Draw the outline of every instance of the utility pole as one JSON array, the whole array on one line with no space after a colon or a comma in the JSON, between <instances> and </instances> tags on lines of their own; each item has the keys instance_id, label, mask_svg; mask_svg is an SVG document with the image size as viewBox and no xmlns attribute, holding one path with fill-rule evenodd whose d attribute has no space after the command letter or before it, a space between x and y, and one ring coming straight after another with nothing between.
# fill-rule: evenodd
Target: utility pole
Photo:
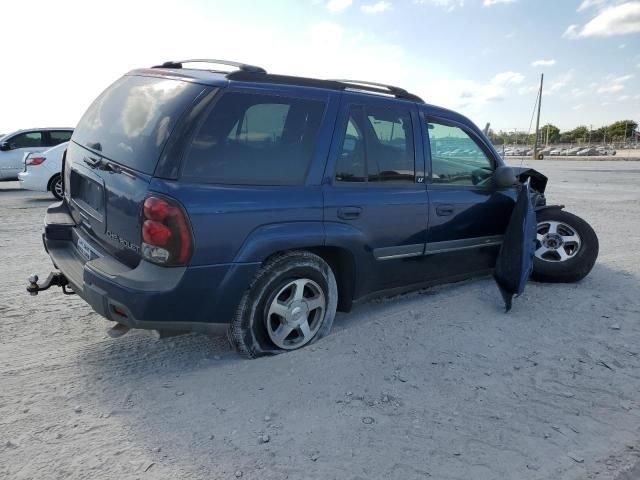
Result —
<instances>
[{"instance_id":1,"label":"utility pole","mask_svg":"<svg viewBox=\"0 0 640 480\"><path fill-rule=\"evenodd\" d=\"M549 130L550 126L548 125L547 124L546 135L546 139L545 146L548 147L549 143Z\"/></svg>"},{"instance_id":2,"label":"utility pole","mask_svg":"<svg viewBox=\"0 0 640 480\"><path fill-rule=\"evenodd\" d=\"M538 143L539 127L541 107L542 93L543 86L544 74L541 75L540 87L538 97L538 108L536 126L535 140L533 152L533 157L535 161L538 157Z\"/></svg>"},{"instance_id":3,"label":"utility pole","mask_svg":"<svg viewBox=\"0 0 640 480\"><path fill-rule=\"evenodd\" d=\"M625 128L624 139L624 143L626 146L627 134L628 123L626 120L625 122Z\"/></svg>"},{"instance_id":4,"label":"utility pole","mask_svg":"<svg viewBox=\"0 0 640 480\"><path fill-rule=\"evenodd\" d=\"M590 124L589 137L589 141L588 143L590 147L591 144L592 128L592 124Z\"/></svg>"}]
</instances>

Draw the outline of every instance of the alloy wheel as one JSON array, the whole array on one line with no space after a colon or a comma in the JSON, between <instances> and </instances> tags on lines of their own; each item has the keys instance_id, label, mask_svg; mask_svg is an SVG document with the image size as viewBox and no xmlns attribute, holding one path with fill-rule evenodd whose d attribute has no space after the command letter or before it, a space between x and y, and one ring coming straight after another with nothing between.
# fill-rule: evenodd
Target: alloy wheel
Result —
<instances>
[{"instance_id":1,"label":"alloy wheel","mask_svg":"<svg viewBox=\"0 0 640 480\"><path fill-rule=\"evenodd\" d=\"M309 342L317 332L322 324L326 308L326 298L321 288L315 281L305 278L290 281L281 288L272 300L267 313L266 320L267 332L272 342L280 348L290 350L298 348Z\"/></svg>"},{"instance_id":2,"label":"alloy wheel","mask_svg":"<svg viewBox=\"0 0 640 480\"><path fill-rule=\"evenodd\" d=\"M580 236L574 228L564 222L552 221L544 221L537 224L537 235L535 256L543 261L554 262L563 262L575 257L579 251L582 244Z\"/></svg>"}]
</instances>

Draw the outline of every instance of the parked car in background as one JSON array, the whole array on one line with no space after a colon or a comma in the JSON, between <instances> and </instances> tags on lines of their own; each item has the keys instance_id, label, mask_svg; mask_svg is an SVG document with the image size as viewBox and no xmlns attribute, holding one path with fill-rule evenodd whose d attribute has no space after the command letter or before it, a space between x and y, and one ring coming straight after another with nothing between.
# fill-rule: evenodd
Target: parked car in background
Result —
<instances>
[{"instance_id":1,"label":"parked car in background","mask_svg":"<svg viewBox=\"0 0 640 480\"><path fill-rule=\"evenodd\" d=\"M578 152L585 148L581 146L582 147L576 147L566 150L564 154L562 155L571 156L576 156Z\"/></svg>"},{"instance_id":2,"label":"parked car in background","mask_svg":"<svg viewBox=\"0 0 640 480\"><path fill-rule=\"evenodd\" d=\"M69 143L65 142L43 152L26 153L24 160L24 170L18 174L18 178L21 188L37 191L50 191L54 197L60 200L63 198L63 185L61 175L63 155Z\"/></svg>"},{"instance_id":3,"label":"parked car in background","mask_svg":"<svg viewBox=\"0 0 640 480\"><path fill-rule=\"evenodd\" d=\"M18 174L24 169L24 158L25 154L33 152L41 152L61 143L69 141L73 132L73 128L40 128L38 129L31 129L19 130L6 135L0 139L0 180L18 180Z\"/></svg>"},{"instance_id":4,"label":"parked car in background","mask_svg":"<svg viewBox=\"0 0 640 480\"><path fill-rule=\"evenodd\" d=\"M597 147L597 154L600 155L615 156L617 152L614 149L606 147Z\"/></svg>"},{"instance_id":5,"label":"parked car in background","mask_svg":"<svg viewBox=\"0 0 640 480\"><path fill-rule=\"evenodd\" d=\"M588 274L597 259L598 236L585 221L557 206L545 205L546 177L533 169L507 167L487 137L469 119L453 111L429 105L402 88L358 81L313 79L267 74L263 68L211 59L238 69L230 73L182 67L184 62L168 62L159 67L132 71L112 84L88 109L72 136L64 162L64 200L49 207L42 236L56 270L41 285L33 274L27 290L34 294L53 285L71 289L124 333L128 328L212 332L227 328L229 338L238 351L251 357L300 348L329 333L337 309L348 312L355 300L485 274L493 270L521 183L530 180L538 223L533 275L538 281L575 282Z\"/></svg>"},{"instance_id":6,"label":"parked car in background","mask_svg":"<svg viewBox=\"0 0 640 480\"><path fill-rule=\"evenodd\" d=\"M597 151L595 148L591 147L587 147L580 150L575 154L578 156L593 156L597 155Z\"/></svg>"}]
</instances>

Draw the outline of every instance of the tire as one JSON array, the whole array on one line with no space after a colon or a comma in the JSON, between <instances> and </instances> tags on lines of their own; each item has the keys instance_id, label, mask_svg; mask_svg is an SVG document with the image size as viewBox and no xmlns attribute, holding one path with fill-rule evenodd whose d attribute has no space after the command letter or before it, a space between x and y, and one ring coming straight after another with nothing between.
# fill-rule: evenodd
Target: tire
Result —
<instances>
[{"instance_id":1,"label":"tire","mask_svg":"<svg viewBox=\"0 0 640 480\"><path fill-rule=\"evenodd\" d=\"M56 174L50 179L49 184L49 190L52 194L57 200L63 200L62 179L60 174Z\"/></svg>"},{"instance_id":2,"label":"tire","mask_svg":"<svg viewBox=\"0 0 640 480\"><path fill-rule=\"evenodd\" d=\"M595 264L599 250L599 244L597 236L593 229L586 221L575 215L557 208L543 210L537 213L538 233L532 278L537 281L555 283L568 283L580 281L589 274ZM560 247L554 239L560 235ZM556 236L553 235L552 229L556 231Z\"/></svg>"},{"instance_id":3,"label":"tire","mask_svg":"<svg viewBox=\"0 0 640 480\"><path fill-rule=\"evenodd\" d=\"M248 289L243 296L228 330L229 341L240 354L250 358L275 354L304 347L327 335L331 328L335 316L338 296L336 280L332 269L322 258L308 251L291 251L276 255L269 259L257 273ZM284 335L289 328L293 329L288 334ZM324 302L322 310L318 305ZM306 319L307 329L303 328Z\"/></svg>"}]
</instances>

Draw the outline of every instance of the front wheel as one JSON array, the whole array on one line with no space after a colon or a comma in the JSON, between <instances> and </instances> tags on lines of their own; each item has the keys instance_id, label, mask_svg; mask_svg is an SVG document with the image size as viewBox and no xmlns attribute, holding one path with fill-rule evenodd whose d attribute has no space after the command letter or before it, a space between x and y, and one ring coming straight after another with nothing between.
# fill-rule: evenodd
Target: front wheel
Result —
<instances>
[{"instance_id":1,"label":"front wheel","mask_svg":"<svg viewBox=\"0 0 640 480\"><path fill-rule=\"evenodd\" d=\"M585 277L592 269L598 256L599 246L597 235L591 226L580 217L560 209L546 209L537 213L537 233L536 246L532 276L534 280L545 282L566 283L579 281Z\"/></svg>"},{"instance_id":2,"label":"front wheel","mask_svg":"<svg viewBox=\"0 0 640 480\"><path fill-rule=\"evenodd\" d=\"M231 343L239 353L251 358L269 354L274 354L301 348L328 334L335 316L337 304L337 286L334 274L330 266L319 256L307 251L292 251L274 256L260 269L250 287L245 293L228 330L228 336Z\"/></svg>"}]
</instances>

